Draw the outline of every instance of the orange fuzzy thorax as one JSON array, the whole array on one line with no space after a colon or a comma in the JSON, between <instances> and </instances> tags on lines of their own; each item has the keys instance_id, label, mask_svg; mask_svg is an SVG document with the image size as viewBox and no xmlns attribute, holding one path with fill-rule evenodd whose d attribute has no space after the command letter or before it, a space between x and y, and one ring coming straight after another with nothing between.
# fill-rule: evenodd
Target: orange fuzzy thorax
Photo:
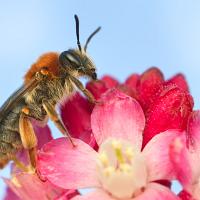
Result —
<instances>
[{"instance_id":1,"label":"orange fuzzy thorax","mask_svg":"<svg viewBox=\"0 0 200 200\"><path fill-rule=\"evenodd\" d=\"M34 77L35 73L40 71L43 67L47 68L49 72L56 76L59 74L59 54L55 52L48 52L50 53L46 53L39 57L37 61L31 65L30 69L27 72L24 77L25 84L26 84Z\"/></svg>"}]
</instances>

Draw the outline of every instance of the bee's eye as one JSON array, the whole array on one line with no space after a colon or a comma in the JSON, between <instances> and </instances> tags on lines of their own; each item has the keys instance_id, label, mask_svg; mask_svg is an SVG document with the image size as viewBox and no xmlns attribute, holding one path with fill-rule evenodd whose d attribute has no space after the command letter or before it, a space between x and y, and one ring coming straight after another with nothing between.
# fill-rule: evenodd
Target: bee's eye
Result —
<instances>
[{"instance_id":1,"label":"bee's eye","mask_svg":"<svg viewBox=\"0 0 200 200\"><path fill-rule=\"evenodd\" d=\"M70 64L73 64L77 66L80 66L81 64L78 57L71 51L65 51L60 54L59 59L60 63L64 66L66 66Z\"/></svg>"},{"instance_id":2,"label":"bee's eye","mask_svg":"<svg viewBox=\"0 0 200 200\"><path fill-rule=\"evenodd\" d=\"M66 53L66 57L70 62L75 64L78 65L80 64L78 59L73 55L68 53L67 55Z\"/></svg>"}]
</instances>

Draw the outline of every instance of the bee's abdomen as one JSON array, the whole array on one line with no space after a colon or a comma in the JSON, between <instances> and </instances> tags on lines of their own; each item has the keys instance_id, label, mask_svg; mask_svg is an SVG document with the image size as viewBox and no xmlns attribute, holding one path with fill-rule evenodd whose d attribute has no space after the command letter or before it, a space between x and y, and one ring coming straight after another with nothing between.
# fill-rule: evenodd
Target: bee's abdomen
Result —
<instances>
[{"instance_id":1,"label":"bee's abdomen","mask_svg":"<svg viewBox=\"0 0 200 200\"><path fill-rule=\"evenodd\" d=\"M4 165L21 149L22 149L22 145L19 133L11 130L2 130L4 131L0 133L0 168L5 166Z\"/></svg>"},{"instance_id":2,"label":"bee's abdomen","mask_svg":"<svg viewBox=\"0 0 200 200\"><path fill-rule=\"evenodd\" d=\"M21 106L20 106L11 111L10 111L6 117L0 122L0 168L2 168L7 164L9 160L11 160L14 155L23 147L22 144L20 137L19 130L19 117L21 109Z\"/></svg>"}]
</instances>

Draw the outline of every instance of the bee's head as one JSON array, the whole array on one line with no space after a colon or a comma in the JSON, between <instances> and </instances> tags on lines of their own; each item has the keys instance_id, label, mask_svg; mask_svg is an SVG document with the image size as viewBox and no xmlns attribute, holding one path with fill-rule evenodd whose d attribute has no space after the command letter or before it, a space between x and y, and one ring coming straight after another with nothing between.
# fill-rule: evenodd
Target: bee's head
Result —
<instances>
[{"instance_id":1,"label":"bee's head","mask_svg":"<svg viewBox=\"0 0 200 200\"><path fill-rule=\"evenodd\" d=\"M98 28L89 36L83 50L80 44L79 37L79 21L77 15L75 15L76 26L76 30L77 40L78 49L70 49L67 51L62 52L59 57L59 61L61 65L61 67L65 68L68 72L76 75L77 76L86 76L94 80L98 79L97 78L96 69L92 61L86 53L88 43L89 43L91 39L100 29L100 27Z\"/></svg>"},{"instance_id":2,"label":"bee's head","mask_svg":"<svg viewBox=\"0 0 200 200\"><path fill-rule=\"evenodd\" d=\"M96 70L94 65L90 58L89 58L85 52L80 52L79 49L70 49L70 50L62 52L59 57L59 60L62 67L67 69L66 70L70 73L74 74L77 76L86 76L94 80L98 79L97 78Z\"/></svg>"}]
</instances>

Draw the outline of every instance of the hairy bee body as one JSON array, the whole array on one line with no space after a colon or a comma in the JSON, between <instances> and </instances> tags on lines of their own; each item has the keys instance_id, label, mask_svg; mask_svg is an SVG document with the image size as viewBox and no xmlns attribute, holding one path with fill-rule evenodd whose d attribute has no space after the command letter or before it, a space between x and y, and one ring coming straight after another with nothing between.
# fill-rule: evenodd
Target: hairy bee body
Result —
<instances>
[{"instance_id":1,"label":"hairy bee body","mask_svg":"<svg viewBox=\"0 0 200 200\"><path fill-rule=\"evenodd\" d=\"M42 104L44 100L55 106L62 102L63 98L70 97L74 90L73 84L70 80L68 74L60 68L60 73L59 71L58 77L48 77L40 82L33 90L25 95L22 101L17 104L14 109L9 112L6 116L0 123L0 167L2 168L19 150L23 148L19 132L19 121L21 110L25 107L29 109L29 117L42 122L46 121L47 115L46 111L44 109Z\"/></svg>"},{"instance_id":2,"label":"hairy bee body","mask_svg":"<svg viewBox=\"0 0 200 200\"><path fill-rule=\"evenodd\" d=\"M74 86L73 85L67 77L67 75L60 78L53 78L44 80L40 82L36 88L25 96L25 101L30 111L29 116L34 118L35 119L42 121L46 118L46 114L47 114L43 108L42 104L44 100L48 101L51 105L55 105L60 103L65 97L70 97L74 90Z\"/></svg>"},{"instance_id":3,"label":"hairy bee body","mask_svg":"<svg viewBox=\"0 0 200 200\"><path fill-rule=\"evenodd\" d=\"M0 109L0 168L3 168L10 160L14 160L15 164L20 164L16 160L16 153L20 150L24 148L28 150L31 165L35 168L36 162L36 155L37 140L35 135L34 128L31 123L31 118L44 124L48 121L45 120L49 117L61 132L69 138L73 145L73 142L66 128L63 124L56 110L56 105L62 102L63 98L70 97L76 88L82 91L85 96L87 97L90 102L94 103L95 99L92 95L83 85L78 79L80 77L87 77L92 80L96 80L97 76L95 67L92 61L86 53L87 46L92 37L100 30L100 27L90 35L83 49L80 44L79 37L79 23L78 18L75 14L76 25L76 29L78 49L70 49L59 54L54 52L47 53L39 57L39 58L30 68L24 76L24 84L12 95L7 100Z\"/></svg>"}]
</instances>

